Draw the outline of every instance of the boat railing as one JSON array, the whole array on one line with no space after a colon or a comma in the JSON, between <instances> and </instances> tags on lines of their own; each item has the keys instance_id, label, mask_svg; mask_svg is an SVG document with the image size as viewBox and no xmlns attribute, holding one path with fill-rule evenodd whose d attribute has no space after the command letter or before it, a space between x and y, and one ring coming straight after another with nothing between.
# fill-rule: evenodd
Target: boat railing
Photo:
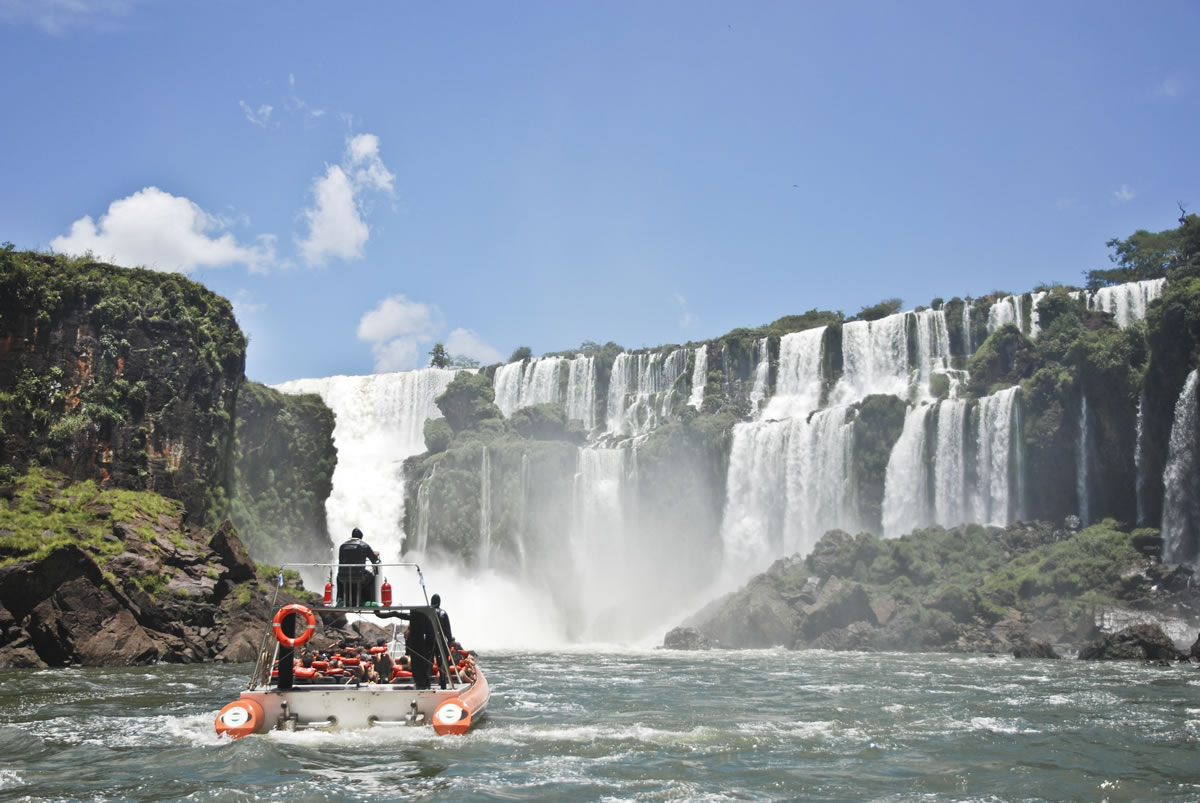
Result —
<instances>
[{"instance_id":1,"label":"boat railing","mask_svg":"<svg viewBox=\"0 0 1200 803\"><path fill-rule=\"evenodd\" d=\"M422 616L427 619L434 633L434 655L440 667L446 667L446 677L451 684L466 682L450 657L450 644L435 608L431 607L421 568L416 562L371 564L373 594L367 594L362 582L363 578L340 570L367 568L356 564L322 563L300 563L284 564L280 569L275 604L278 604L279 589L283 586L284 570L319 570L328 576L326 593L322 605L313 606L314 613L359 614L409 619L413 616ZM382 592L388 569L402 569L415 571L424 600L416 604L382 604L386 599ZM277 643L274 650L267 650L267 645L272 639L273 627L268 625L264 638L259 661L251 678L250 688L258 681L265 685L270 683L270 667L282 660L291 660L293 651ZM396 632L393 628L393 646L396 641Z\"/></svg>"}]
</instances>

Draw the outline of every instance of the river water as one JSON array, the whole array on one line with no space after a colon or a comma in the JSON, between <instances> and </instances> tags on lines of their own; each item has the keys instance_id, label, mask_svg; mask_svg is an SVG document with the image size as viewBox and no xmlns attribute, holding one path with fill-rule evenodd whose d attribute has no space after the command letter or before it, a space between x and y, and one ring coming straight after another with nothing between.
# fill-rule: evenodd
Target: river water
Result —
<instances>
[{"instance_id":1,"label":"river water","mask_svg":"<svg viewBox=\"0 0 1200 803\"><path fill-rule=\"evenodd\" d=\"M248 666L164 666L128 669L0 670L0 800L516 800L1200 800L1200 672L1195 667L935 655L765 651L692 653L595 649L563 652L506 652L480 656L494 690L488 718L465 737L438 737L426 728L346 733L276 733L233 741L214 736L213 718L223 704L235 698L248 673Z\"/></svg>"}]
</instances>

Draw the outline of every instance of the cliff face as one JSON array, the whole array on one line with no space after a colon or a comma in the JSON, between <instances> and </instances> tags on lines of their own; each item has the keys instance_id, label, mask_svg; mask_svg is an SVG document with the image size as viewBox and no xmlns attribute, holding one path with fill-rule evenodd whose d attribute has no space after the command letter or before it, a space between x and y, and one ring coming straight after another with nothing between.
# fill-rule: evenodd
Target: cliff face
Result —
<instances>
[{"instance_id":1,"label":"cliff face","mask_svg":"<svg viewBox=\"0 0 1200 803\"><path fill-rule=\"evenodd\" d=\"M0 471L9 479L33 463L54 467L75 480L91 479L113 487L155 491L182 501L188 515L198 521L217 522L227 514L235 407L244 368L245 339L237 325L229 302L182 276L33 253L0 252Z\"/></svg>"},{"instance_id":2,"label":"cliff face","mask_svg":"<svg viewBox=\"0 0 1200 803\"><path fill-rule=\"evenodd\" d=\"M244 384L238 396L236 456L232 519L256 559L276 564L303 562L329 562L331 550L324 503L330 494L337 453L332 441L334 414L315 394L287 395L250 380Z\"/></svg>"}]
</instances>

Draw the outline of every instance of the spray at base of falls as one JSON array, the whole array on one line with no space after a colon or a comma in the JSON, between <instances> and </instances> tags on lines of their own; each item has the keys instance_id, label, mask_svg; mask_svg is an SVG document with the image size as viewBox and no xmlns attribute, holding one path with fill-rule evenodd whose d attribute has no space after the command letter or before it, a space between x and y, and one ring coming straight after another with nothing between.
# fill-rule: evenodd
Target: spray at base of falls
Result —
<instances>
[{"instance_id":1,"label":"spray at base of falls","mask_svg":"<svg viewBox=\"0 0 1200 803\"><path fill-rule=\"evenodd\" d=\"M1198 422L1197 399L1198 372L1194 369L1188 376L1176 403L1170 437L1167 461L1163 479L1164 489L1163 518L1163 561L1167 563L1196 563L1200 558L1200 446L1197 442L1197 426Z\"/></svg>"}]
</instances>

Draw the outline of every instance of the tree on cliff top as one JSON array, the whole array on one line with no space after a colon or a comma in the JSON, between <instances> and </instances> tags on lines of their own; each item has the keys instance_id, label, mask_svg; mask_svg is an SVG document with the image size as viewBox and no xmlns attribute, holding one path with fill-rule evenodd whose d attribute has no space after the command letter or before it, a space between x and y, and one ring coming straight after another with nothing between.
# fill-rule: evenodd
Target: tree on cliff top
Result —
<instances>
[{"instance_id":1,"label":"tree on cliff top","mask_svg":"<svg viewBox=\"0 0 1200 803\"><path fill-rule=\"evenodd\" d=\"M1108 258L1116 267L1108 269L1086 271L1087 288L1092 291L1107 285L1160 278L1185 270L1200 270L1200 216L1186 213L1182 207L1178 227L1155 233L1139 229L1126 239L1112 238L1105 244L1114 251Z\"/></svg>"},{"instance_id":2,"label":"tree on cliff top","mask_svg":"<svg viewBox=\"0 0 1200 803\"><path fill-rule=\"evenodd\" d=\"M443 343L436 343L429 353L430 357L430 366L437 368L446 368L451 366L451 358Z\"/></svg>"}]
</instances>

